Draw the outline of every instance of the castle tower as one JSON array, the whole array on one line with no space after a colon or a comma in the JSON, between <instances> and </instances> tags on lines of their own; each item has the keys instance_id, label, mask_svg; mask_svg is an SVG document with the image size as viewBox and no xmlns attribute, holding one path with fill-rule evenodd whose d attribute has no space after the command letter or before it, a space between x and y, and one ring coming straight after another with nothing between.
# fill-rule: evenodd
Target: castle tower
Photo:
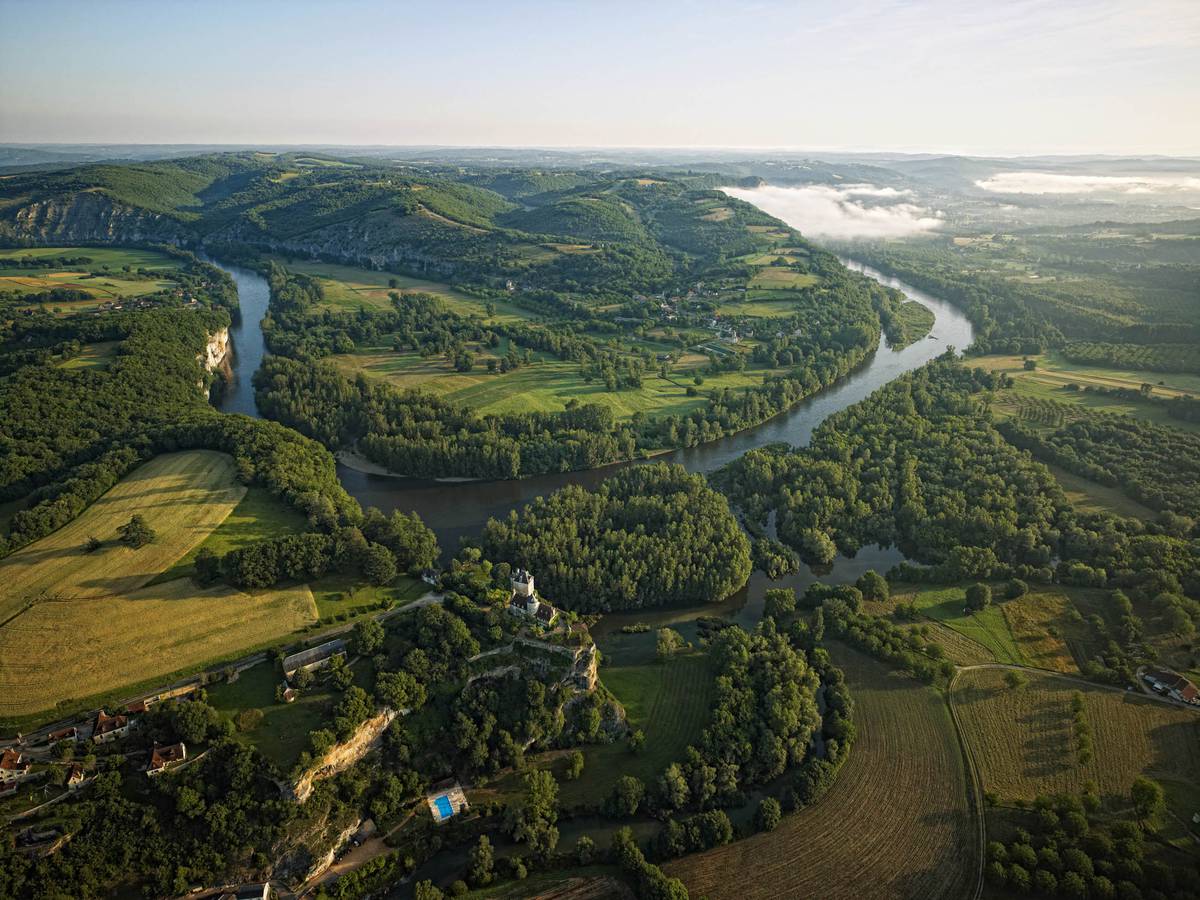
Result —
<instances>
[{"instance_id":1,"label":"castle tower","mask_svg":"<svg viewBox=\"0 0 1200 900\"><path fill-rule=\"evenodd\" d=\"M511 581L513 594L514 598L526 599L535 597L534 576L523 568L519 568L513 573Z\"/></svg>"}]
</instances>

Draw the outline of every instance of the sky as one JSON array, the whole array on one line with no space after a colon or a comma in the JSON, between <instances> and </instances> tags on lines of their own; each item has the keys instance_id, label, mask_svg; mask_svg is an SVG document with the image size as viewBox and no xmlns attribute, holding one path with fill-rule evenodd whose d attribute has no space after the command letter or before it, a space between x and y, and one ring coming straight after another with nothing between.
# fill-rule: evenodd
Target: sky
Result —
<instances>
[{"instance_id":1,"label":"sky","mask_svg":"<svg viewBox=\"0 0 1200 900\"><path fill-rule=\"evenodd\" d=\"M208 0L0 0L0 142L336 144L586 147L723 147L950 152L983 155L1078 153L1200 154L1200 0L822 0L756 3L587 0L475 2Z\"/></svg>"}]
</instances>

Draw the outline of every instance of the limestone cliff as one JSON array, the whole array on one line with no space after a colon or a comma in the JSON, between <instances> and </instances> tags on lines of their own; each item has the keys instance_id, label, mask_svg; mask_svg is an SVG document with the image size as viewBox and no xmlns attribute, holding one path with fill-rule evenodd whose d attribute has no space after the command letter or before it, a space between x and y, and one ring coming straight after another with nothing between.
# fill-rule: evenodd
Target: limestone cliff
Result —
<instances>
[{"instance_id":1,"label":"limestone cliff","mask_svg":"<svg viewBox=\"0 0 1200 900\"><path fill-rule=\"evenodd\" d=\"M218 371L226 380L232 376L232 368L231 364L232 350L228 328L222 328L210 335L204 351L198 356L206 375ZM208 389L205 379L199 382L199 386L207 395Z\"/></svg>"},{"instance_id":2,"label":"limestone cliff","mask_svg":"<svg viewBox=\"0 0 1200 900\"><path fill-rule=\"evenodd\" d=\"M315 782L335 775L351 767L377 746L384 732L398 714L395 710L384 709L359 727L350 739L333 747L292 785L289 791L296 803L304 803L311 794Z\"/></svg>"},{"instance_id":3,"label":"limestone cliff","mask_svg":"<svg viewBox=\"0 0 1200 900\"><path fill-rule=\"evenodd\" d=\"M180 242L190 237L189 229L181 222L168 216L118 203L104 193L96 191L82 191L66 196L33 201L5 216L10 220L0 225L0 233L13 237L30 239L43 243L105 243Z\"/></svg>"}]
</instances>

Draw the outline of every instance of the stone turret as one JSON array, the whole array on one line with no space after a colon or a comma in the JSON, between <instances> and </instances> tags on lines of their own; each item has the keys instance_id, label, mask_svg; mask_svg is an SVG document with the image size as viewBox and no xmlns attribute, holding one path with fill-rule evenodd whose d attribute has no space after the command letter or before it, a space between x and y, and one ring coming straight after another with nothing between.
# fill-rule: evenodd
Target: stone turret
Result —
<instances>
[{"instance_id":1,"label":"stone turret","mask_svg":"<svg viewBox=\"0 0 1200 900\"><path fill-rule=\"evenodd\" d=\"M511 581L514 598L531 598L536 596L534 581L534 576L529 572L522 568L518 568L512 575Z\"/></svg>"}]
</instances>

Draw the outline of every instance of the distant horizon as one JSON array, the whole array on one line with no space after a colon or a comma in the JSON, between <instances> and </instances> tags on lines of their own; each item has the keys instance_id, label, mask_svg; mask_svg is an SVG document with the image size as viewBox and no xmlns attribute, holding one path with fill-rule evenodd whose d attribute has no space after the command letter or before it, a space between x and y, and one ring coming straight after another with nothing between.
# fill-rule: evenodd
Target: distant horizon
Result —
<instances>
[{"instance_id":1,"label":"distant horizon","mask_svg":"<svg viewBox=\"0 0 1200 900\"><path fill-rule=\"evenodd\" d=\"M50 0L0 0L0 142L27 143L290 146L623 148L628 150L753 148L757 152L899 153L994 157L1102 155L1200 157L1200 88L1200 3L1188 0L1019 0L1003 5L947 0L763 0L732 5L711 0L566 4L520 0L498 5L472 0L351 0L337 5L309 0L258 0L254 3Z\"/></svg>"},{"instance_id":2,"label":"distant horizon","mask_svg":"<svg viewBox=\"0 0 1200 900\"><path fill-rule=\"evenodd\" d=\"M64 147L126 147L227 148L231 151L277 149L281 148L343 150L361 149L382 150L476 150L588 152L593 151L715 152L732 153L774 153L818 156L825 154L901 157L951 157L982 160L1059 159L1141 159L1200 160L1200 153L1126 152L1045 152L1027 151L1012 153L930 149L926 150L874 148L870 149L835 147L722 145L679 145L569 144L431 143L361 143L254 141L117 141L24 140L20 141L0 141L0 147L23 148Z\"/></svg>"}]
</instances>

